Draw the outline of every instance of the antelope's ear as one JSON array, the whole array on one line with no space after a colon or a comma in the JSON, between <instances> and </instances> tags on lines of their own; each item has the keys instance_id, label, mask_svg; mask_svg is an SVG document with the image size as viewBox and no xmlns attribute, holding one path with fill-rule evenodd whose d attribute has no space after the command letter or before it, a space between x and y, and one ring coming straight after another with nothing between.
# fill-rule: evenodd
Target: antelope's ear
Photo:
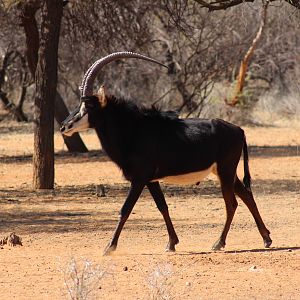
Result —
<instances>
[{"instance_id":1,"label":"antelope's ear","mask_svg":"<svg viewBox=\"0 0 300 300\"><path fill-rule=\"evenodd\" d=\"M106 89L104 85L102 85L99 89L97 93L98 100L99 100L101 107L105 107L107 103L106 93Z\"/></svg>"}]
</instances>

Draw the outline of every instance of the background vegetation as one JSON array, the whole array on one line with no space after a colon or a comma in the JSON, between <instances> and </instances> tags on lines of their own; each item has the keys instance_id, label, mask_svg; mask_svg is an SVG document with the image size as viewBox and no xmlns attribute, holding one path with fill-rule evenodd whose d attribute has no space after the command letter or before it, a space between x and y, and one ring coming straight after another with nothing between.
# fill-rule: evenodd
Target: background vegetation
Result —
<instances>
[{"instance_id":1,"label":"background vegetation","mask_svg":"<svg viewBox=\"0 0 300 300\"><path fill-rule=\"evenodd\" d=\"M123 1L103 0L94 1L64 0L0 0L0 56L0 103L6 112L0 116L4 121L12 117L19 121L32 121L34 135L33 176L34 188L54 188L54 133L53 120L60 124L79 101L79 87L84 73L94 61L112 52L121 51L135 51L155 58L170 66L168 71L148 63L135 60L117 61L106 67L98 77L96 85L105 84L109 93L127 98L144 105L155 105L163 109L176 110L183 116L210 117L220 117L239 124L266 124L282 118L290 119L299 115L300 107L299 92L299 48L300 44L299 9L300 5L298 0L289 1L271 0L253 1L228 0L216 1L188 0ZM63 138L70 152L88 152L79 135Z\"/></svg>"},{"instance_id":2,"label":"background vegetation","mask_svg":"<svg viewBox=\"0 0 300 300\"><path fill-rule=\"evenodd\" d=\"M247 3L225 10L210 12L193 1L188 1L182 10L173 7L162 1L73 1L69 2L64 9L59 48L59 74L58 89L70 109L78 103L79 95L78 87L85 71L93 61L114 51L127 50L143 53L156 58L171 66L169 73L153 65L134 60L119 61L108 66L98 79L100 83L105 83L111 93L123 96L144 104L158 103L162 108L179 110L183 114L189 115L230 117L234 118L231 112L232 108L226 106L223 101L231 95L240 62L250 45L258 29L260 17L261 3ZM247 75L242 106L251 110L260 98L264 106L288 114L299 113L299 106L300 38L299 11L294 7L284 2L272 2L268 9L267 26L251 61ZM12 102L18 104L26 70L24 63L20 58L26 56L25 36L20 23L20 13L17 7L1 5L0 16L1 33L0 52L2 58L10 51L17 51L18 55L10 59L3 88ZM34 90L26 76L27 93L25 103L25 115L32 119L33 94ZM267 92L272 94L271 107L262 96Z\"/></svg>"}]
</instances>

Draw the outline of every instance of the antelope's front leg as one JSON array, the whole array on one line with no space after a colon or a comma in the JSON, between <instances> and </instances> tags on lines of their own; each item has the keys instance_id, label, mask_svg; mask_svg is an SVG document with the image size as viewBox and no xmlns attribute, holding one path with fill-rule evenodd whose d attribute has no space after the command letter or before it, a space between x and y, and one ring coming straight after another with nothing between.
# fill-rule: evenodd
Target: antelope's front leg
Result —
<instances>
[{"instance_id":1,"label":"antelope's front leg","mask_svg":"<svg viewBox=\"0 0 300 300\"><path fill-rule=\"evenodd\" d=\"M165 221L169 237L169 241L166 247L166 251L169 251L174 252L175 250L175 245L179 243L179 240L176 233L171 220L169 213L167 204L165 200L165 198L158 182L154 182L152 183L148 183L147 186L155 202L157 207L161 213Z\"/></svg>"},{"instance_id":2,"label":"antelope's front leg","mask_svg":"<svg viewBox=\"0 0 300 300\"><path fill-rule=\"evenodd\" d=\"M110 242L106 247L104 251L104 255L108 255L110 254L116 249L118 242L119 237L123 227L129 216L141 193L145 185L146 184L132 182L131 185L128 195L121 209L118 223L112 238Z\"/></svg>"}]
</instances>

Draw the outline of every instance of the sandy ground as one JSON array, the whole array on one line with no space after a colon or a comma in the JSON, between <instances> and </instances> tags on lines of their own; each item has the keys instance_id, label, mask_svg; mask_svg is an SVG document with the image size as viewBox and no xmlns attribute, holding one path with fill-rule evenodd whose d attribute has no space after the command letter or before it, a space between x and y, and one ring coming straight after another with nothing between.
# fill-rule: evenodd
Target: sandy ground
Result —
<instances>
[{"instance_id":1,"label":"sandy ground","mask_svg":"<svg viewBox=\"0 0 300 300\"><path fill-rule=\"evenodd\" d=\"M85 299L85 294L89 292L87 299L300 299L300 128L276 127L245 128L250 150L250 169L253 179L253 189L260 212L271 233L273 244L270 249L265 249L253 219L244 204L240 201L227 241L225 251L211 252L211 247L221 232L225 218L225 209L218 182L211 176L199 186L184 187L163 185L174 225L180 240L176 253L164 253L168 235L163 220L147 190L144 191L123 231L115 255L102 257L102 252L112 236L128 187L119 170L102 154L95 152L83 155L68 155L59 134L55 135L56 161L56 187L54 191L33 191L31 186L32 176L31 160L33 139L30 125L20 125L13 122L0 122L0 239L12 231L22 237L23 246L0 246L0 281L1 299L69 299L71 294L74 299ZM92 131L83 135L88 148L94 150L99 149L99 143ZM106 197L97 197L95 187L100 184L104 184Z\"/></svg>"}]
</instances>

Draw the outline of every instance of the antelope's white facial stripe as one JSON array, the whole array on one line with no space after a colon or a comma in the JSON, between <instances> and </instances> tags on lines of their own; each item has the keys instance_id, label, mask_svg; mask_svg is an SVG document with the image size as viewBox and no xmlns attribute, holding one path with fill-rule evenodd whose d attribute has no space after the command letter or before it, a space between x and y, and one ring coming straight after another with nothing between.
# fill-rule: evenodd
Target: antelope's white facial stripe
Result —
<instances>
[{"instance_id":1,"label":"antelope's white facial stripe","mask_svg":"<svg viewBox=\"0 0 300 300\"><path fill-rule=\"evenodd\" d=\"M86 103L82 102L80 108L79 113L81 117L83 117L86 111L85 104Z\"/></svg>"},{"instance_id":2,"label":"antelope's white facial stripe","mask_svg":"<svg viewBox=\"0 0 300 300\"><path fill-rule=\"evenodd\" d=\"M84 101L80 106L79 111L65 126L66 126L66 130L62 133L67 136L71 136L73 133L86 130L89 129L88 115L86 111L85 105Z\"/></svg>"},{"instance_id":3,"label":"antelope's white facial stripe","mask_svg":"<svg viewBox=\"0 0 300 300\"><path fill-rule=\"evenodd\" d=\"M71 128L67 129L66 130L64 133L66 136L71 136L73 133L86 130L89 129L88 115L86 113L84 116L79 119L79 120L72 123L74 125Z\"/></svg>"}]
</instances>

